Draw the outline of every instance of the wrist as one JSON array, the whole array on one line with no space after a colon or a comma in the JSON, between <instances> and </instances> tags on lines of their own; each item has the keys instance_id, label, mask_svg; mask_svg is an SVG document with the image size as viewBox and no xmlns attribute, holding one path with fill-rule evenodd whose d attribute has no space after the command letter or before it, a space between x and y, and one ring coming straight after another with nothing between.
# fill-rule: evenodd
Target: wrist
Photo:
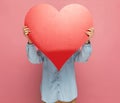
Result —
<instances>
[{"instance_id":1,"label":"wrist","mask_svg":"<svg viewBox=\"0 0 120 103\"><path fill-rule=\"evenodd\" d=\"M90 44L90 40L88 40L84 43L86 44Z\"/></svg>"},{"instance_id":2,"label":"wrist","mask_svg":"<svg viewBox=\"0 0 120 103\"><path fill-rule=\"evenodd\" d=\"M30 44L34 44L32 42L28 41L27 43Z\"/></svg>"},{"instance_id":3,"label":"wrist","mask_svg":"<svg viewBox=\"0 0 120 103\"><path fill-rule=\"evenodd\" d=\"M32 44L32 42L29 38L28 40L28 43L31 44Z\"/></svg>"}]
</instances>

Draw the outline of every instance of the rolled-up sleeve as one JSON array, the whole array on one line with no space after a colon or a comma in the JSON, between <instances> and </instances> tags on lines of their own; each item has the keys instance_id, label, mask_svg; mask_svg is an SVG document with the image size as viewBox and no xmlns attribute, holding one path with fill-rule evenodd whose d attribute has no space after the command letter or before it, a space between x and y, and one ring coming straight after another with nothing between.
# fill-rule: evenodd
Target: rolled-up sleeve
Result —
<instances>
[{"instance_id":1,"label":"rolled-up sleeve","mask_svg":"<svg viewBox=\"0 0 120 103\"><path fill-rule=\"evenodd\" d=\"M34 64L38 64L43 62L44 58L43 54L38 50L36 48L34 45L35 44L28 44L27 42L26 48L27 56L29 61Z\"/></svg>"},{"instance_id":2,"label":"rolled-up sleeve","mask_svg":"<svg viewBox=\"0 0 120 103\"><path fill-rule=\"evenodd\" d=\"M74 56L74 61L77 62L84 62L88 61L89 58L91 54L92 50L91 44L84 44L81 49L78 50Z\"/></svg>"}]
</instances>

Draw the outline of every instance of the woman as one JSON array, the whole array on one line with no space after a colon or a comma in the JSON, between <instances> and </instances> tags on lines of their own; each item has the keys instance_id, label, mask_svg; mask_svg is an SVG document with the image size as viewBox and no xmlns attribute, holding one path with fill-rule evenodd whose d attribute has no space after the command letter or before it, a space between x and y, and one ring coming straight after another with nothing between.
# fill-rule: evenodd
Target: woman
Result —
<instances>
[{"instance_id":1,"label":"woman","mask_svg":"<svg viewBox=\"0 0 120 103\"><path fill-rule=\"evenodd\" d=\"M90 40L94 33L94 29L92 28L91 28L86 31L86 35L90 36L89 37L88 41L83 45L81 49L80 49L69 58L71 59L67 60L67 61L61 69L60 71L57 71L56 67L53 64L40 50L36 50L35 46L32 42L28 37L30 30L29 28L25 26L23 30L24 30L24 35L28 38L28 42L26 46L27 55L30 62L34 64L44 63L43 64L43 68L42 81L40 91L41 89L42 103L76 103L77 94L77 90L75 74L74 67L74 62L86 62L90 56L92 50Z\"/></svg>"}]
</instances>

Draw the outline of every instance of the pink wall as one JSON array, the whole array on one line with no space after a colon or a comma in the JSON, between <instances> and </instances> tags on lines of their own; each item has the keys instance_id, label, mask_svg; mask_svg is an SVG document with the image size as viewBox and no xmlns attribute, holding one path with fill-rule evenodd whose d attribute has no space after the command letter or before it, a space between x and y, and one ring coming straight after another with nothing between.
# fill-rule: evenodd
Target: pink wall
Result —
<instances>
[{"instance_id":1,"label":"pink wall","mask_svg":"<svg viewBox=\"0 0 120 103\"><path fill-rule=\"evenodd\" d=\"M119 11L120 9L120 1L118 0L74 0L28 0L0 0L0 36L1 34L0 41L0 103L40 103L40 97L39 88L41 77L41 65L34 65L28 62L25 49L26 42L26 38L23 36L22 31L24 16L27 10L33 5L39 2L45 2L49 3L53 5L59 9L63 6L67 4L74 3L79 3L85 6L92 12L94 19L95 31L95 35L92 41L93 48L93 52L88 62L83 64L81 63L76 63L76 70L78 89L79 90L78 103L120 103L120 67L119 63L120 53L120 34L119 36L120 19L119 21L120 15Z\"/></svg>"}]
</instances>

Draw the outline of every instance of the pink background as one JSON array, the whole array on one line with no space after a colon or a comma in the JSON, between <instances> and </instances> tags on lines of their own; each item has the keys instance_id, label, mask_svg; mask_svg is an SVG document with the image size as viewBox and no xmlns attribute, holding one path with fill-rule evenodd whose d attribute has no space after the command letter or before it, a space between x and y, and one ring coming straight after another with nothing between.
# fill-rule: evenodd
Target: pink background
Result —
<instances>
[{"instance_id":1,"label":"pink background","mask_svg":"<svg viewBox=\"0 0 120 103\"><path fill-rule=\"evenodd\" d=\"M120 67L119 63L120 59L120 37L119 33L120 21L120 12L119 14L120 6L120 0L98 0L100 1L94 0L24 0L26 1L20 0L1 0L0 3L0 103L40 103L40 92L39 87L40 89L41 74L42 68L41 70L41 65L34 65L30 63L27 58L25 48L27 40L23 35L22 30L24 17L28 9L35 4L42 2L50 3L59 9L68 4L73 3L79 3L85 6L90 10L93 15L94 20L95 34L94 38L92 40L93 51L91 57L87 63L75 63L77 80L79 95L76 103L120 103Z\"/></svg>"}]
</instances>

